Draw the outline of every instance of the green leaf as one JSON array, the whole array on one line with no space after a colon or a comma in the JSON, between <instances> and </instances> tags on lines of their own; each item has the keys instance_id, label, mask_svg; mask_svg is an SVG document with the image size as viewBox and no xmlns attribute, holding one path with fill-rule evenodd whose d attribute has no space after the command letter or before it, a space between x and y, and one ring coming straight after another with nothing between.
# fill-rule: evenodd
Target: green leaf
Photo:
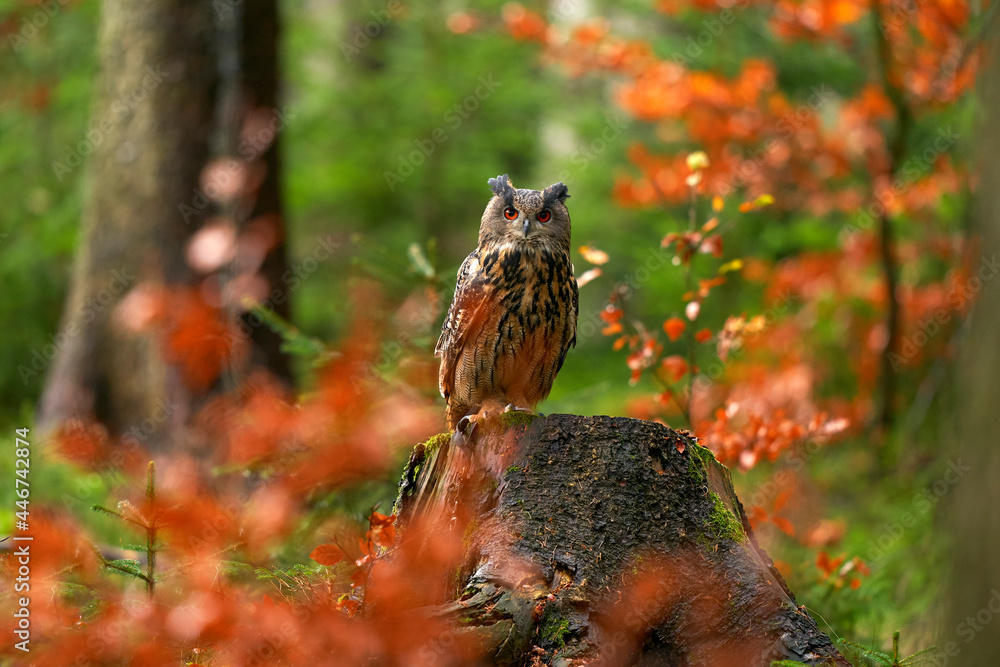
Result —
<instances>
[{"instance_id":1,"label":"green leaf","mask_svg":"<svg viewBox=\"0 0 1000 667\"><path fill-rule=\"evenodd\" d=\"M103 565L108 568L116 572L132 576L141 579L145 579L145 575L142 572L141 565L138 561L127 559L117 559L113 560L108 560L104 561Z\"/></svg>"},{"instance_id":2,"label":"green leaf","mask_svg":"<svg viewBox=\"0 0 1000 667\"><path fill-rule=\"evenodd\" d=\"M269 308L248 299L244 304L266 324L282 338L281 350L293 356L328 358L332 353L321 340L305 335L296 327Z\"/></svg>"},{"instance_id":3,"label":"green leaf","mask_svg":"<svg viewBox=\"0 0 1000 667\"><path fill-rule=\"evenodd\" d=\"M90 508L97 513L101 513L114 518L125 521L126 519L123 515L119 513L99 505L94 505Z\"/></svg>"},{"instance_id":4,"label":"green leaf","mask_svg":"<svg viewBox=\"0 0 1000 667\"><path fill-rule=\"evenodd\" d=\"M857 654L865 658L887 666L891 666L893 662L893 658L889 653L875 649L871 649L847 640L842 639L841 644L849 647Z\"/></svg>"}]
</instances>

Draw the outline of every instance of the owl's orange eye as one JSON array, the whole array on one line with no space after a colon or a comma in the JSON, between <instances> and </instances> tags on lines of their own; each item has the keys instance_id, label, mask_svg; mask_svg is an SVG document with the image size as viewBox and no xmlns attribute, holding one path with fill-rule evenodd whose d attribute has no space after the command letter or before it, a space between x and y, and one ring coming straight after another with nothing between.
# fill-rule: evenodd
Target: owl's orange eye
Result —
<instances>
[{"instance_id":1,"label":"owl's orange eye","mask_svg":"<svg viewBox=\"0 0 1000 667\"><path fill-rule=\"evenodd\" d=\"M505 217L509 220L513 220L517 218L518 214L517 210L512 207L507 207L504 211Z\"/></svg>"},{"instance_id":2,"label":"owl's orange eye","mask_svg":"<svg viewBox=\"0 0 1000 667\"><path fill-rule=\"evenodd\" d=\"M551 218L551 210L545 209L537 214L537 220L543 223L548 222Z\"/></svg>"}]
</instances>

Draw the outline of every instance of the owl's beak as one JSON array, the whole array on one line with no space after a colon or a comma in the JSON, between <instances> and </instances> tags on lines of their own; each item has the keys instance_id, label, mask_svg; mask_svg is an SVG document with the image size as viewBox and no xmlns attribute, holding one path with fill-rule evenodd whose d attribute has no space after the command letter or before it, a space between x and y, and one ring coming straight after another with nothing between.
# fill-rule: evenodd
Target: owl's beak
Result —
<instances>
[{"instance_id":1,"label":"owl's beak","mask_svg":"<svg viewBox=\"0 0 1000 667\"><path fill-rule=\"evenodd\" d=\"M530 217L526 216L523 223L523 233L524 237L528 237L529 228L530 230L531 221Z\"/></svg>"}]
</instances>

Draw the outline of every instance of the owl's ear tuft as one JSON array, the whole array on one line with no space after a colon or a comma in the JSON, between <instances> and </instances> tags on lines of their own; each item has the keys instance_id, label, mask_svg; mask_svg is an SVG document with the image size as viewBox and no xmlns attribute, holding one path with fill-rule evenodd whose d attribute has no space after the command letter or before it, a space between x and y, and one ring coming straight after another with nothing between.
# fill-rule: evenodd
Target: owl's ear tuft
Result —
<instances>
[{"instance_id":1,"label":"owl's ear tuft","mask_svg":"<svg viewBox=\"0 0 1000 667\"><path fill-rule=\"evenodd\" d=\"M494 194L499 197L505 197L512 196L514 192L514 188L510 182L507 173L494 178L489 179L488 182Z\"/></svg>"},{"instance_id":2,"label":"owl's ear tuft","mask_svg":"<svg viewBox=\"0 0 1000 667\"><path fill-rule=\"evenodd\" d=\"M563 202L570 196L568 193L568 187L560 181L546 188L543 193L544 199L547 202L551 202L556 201Z\"/></svg>"}]
</instances>

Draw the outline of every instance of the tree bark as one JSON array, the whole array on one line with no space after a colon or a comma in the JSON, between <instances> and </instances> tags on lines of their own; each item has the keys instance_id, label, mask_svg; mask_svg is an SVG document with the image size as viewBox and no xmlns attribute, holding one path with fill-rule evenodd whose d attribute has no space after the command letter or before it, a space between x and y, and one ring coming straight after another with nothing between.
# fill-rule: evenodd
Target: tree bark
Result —
<instances>
[{"instance_id":1,"label":"tree bark","mask_svg":"<svg viewBox=\"0 0 1000 667\"><path fill-rule=\"evenodd\" d=\"M461 635L478 646L486 664L584 664L754 666L790 659L812 665L848 665L796 600L766 554L759 548L726 469L690 436L651 422L623 418L556 415L535 419L515 412L500 421L528 422L489 432L485 425L468 443L462 435L440 436L416 448L401 485L397 508L401 541L431 537L407 535L408 528L424 520L462 530L463 557L455 579L455 601L435 609L436 616L453 620Z\"/></svg>"},{"instance_id":2,"label":"tree bark","mask_svg":"<svg viewBox=\"0 0 1000 667\"><path fill-rule=\"evenodd\" d=\"M154 448L169 439L172 424L182 425L194 399L162 358L156 340L123 332L112 321L119 300L137 284L188 285L197 280L185 262L185 245L202 223L221 211L205 197L201 173L214 155L228 155L264 166L264 178L239 210L223 211L241 224L267 216L279 239L266 256L258 272L270 285L267 305L287 320L289 312L280 171L279 138L284 125L257 127L248 138L240 131L251 109L283 118L278 108L278 12L274 0L248 4L198 3L158 0L138 4L112 0L103 6L99 47L101 65L91 125L100 135L88 163L87 199L82 217L81 238L54 358L38 406L37 424L45 429L71 418L98 419L114 433L124 433L152 417L159 427L144 442ZM250 326L254 363L290 380L289 364L278 335L257 320ZM162 424L164 414L172 421Z\"/></svg>"},{"instance_id":3,"label":"tree bark","mask_svg":"<svg viewBox=\"0 0 1000 667\"><path fill-rule=\"evenodd\" d=\"M952 547L947 620L937 644L942 654L940 664L965 665L1000 665L1000 637L995 616L1000 609L1000 569L996 566L1000 543L1000 449L997 444L1000 421L997 399L1000 394L1000 284L997 274L1000 255L1000 135L990 127L1000 111L1000 39L994 33L985 52L990 54L980 81L983 111L975 141L982 159L977 222L982 254L972 267L965 288L975 293L976 302L962 340L955 385L957 397L951 423L954 433L947 470L942 479L955 487L946 499L945 523Z\"/></svg>"},{"instance_id":4,"label":"tree bark","mask_svg":"<svg viewBox=\"0 0 1000 667\"><path fill-rule=\"evenodd\" d=\"M224 127L226 154L263 166L264 175L259 187L253 192L247 206L227 211L241 228L256 219L266 217L277 231L279 240L266 255L258 272L268 283L269 290L266 305L283 319L289 319L291 296L287 287L287 261L282 184L281 146L287 111L279 108L280 69L279 62L280 17L276 0L259 0L249 3L223 6L227 14L222 17L224 38L233 52L229 54L236 71L230 73L234 85L226 105ZM244 315L243 322L251 331L254 352L253 365L266 368L278 377L291 382L292 377L288 356L282 350L283 339L276 331ZM269 124L247 132L242 129L249 115L262 113L268 117Z\"/></svg>"},{"instance_id":5,"label":"tree bark","mask_svg":"<svg viewBox=\"0 0 1000 667\"><path fill-rule=\"evenodd\" d=\"M140 282L183 283L191 279L182 250L193 229L184 223L178 206L191 203L201 171L208 158L213 119L216 64L212 49L212 4L161 0L138 3L110 0L102 8L99 44L101 72L97 81L91 128L100 136L89 159L86 202L82 218L81 237L55 354L38 407L37 425L45 428L72 417L99 419L118 433L177 402L178 388L152 341L128 336L111 325L113 311L126 292Z\"/></svg>"}]
</instances>

